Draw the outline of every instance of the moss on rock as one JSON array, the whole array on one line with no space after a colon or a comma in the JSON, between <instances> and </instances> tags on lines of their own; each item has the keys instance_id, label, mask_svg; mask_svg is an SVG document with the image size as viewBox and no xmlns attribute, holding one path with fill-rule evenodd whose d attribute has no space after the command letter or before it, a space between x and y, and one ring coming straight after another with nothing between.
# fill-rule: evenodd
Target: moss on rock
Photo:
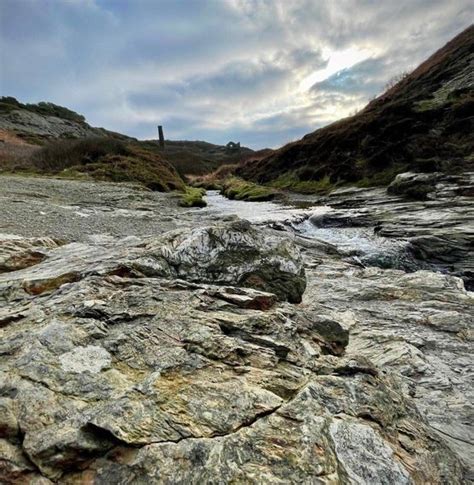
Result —
<instances>
[{"instance_id":1,"label":"moss on rock","mask_svg":"<svg viewBox=\"0 0 474 485\"><path fill-rule=\"evenodd\" d=\"M235 177L229 177L224 180L222 185L221 194L231 199L253 201L269 201L281 196L281 193L277 190L273 188L260 185Z\"/></svg>"},{"instance_id":2,"label":"moss on rock","mask_svg":"<svg viewBox=\"0 0 474 485\"><path fill-rule=\"evenodd\" d=\"M203 198L207 192L201 188L191 187L187 186L184 191L180 201L179 205L183 207L207 207L207 202Z\"/></svg>"}]
</instances>

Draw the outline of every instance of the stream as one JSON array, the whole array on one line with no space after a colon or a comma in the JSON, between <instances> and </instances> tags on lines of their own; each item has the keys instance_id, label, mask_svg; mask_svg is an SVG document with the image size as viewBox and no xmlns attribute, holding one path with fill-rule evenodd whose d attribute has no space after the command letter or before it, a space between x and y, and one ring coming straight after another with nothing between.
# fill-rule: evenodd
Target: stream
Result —
<instances>
[{"instance_id":1,"label":"stream","mask_svg":"<svg viewBox=\"0 0 474 485\"><path fill-rule=\"evenodd\" d=\"M321 241L335 246L342 255L364 266L399 269L410 272L420 269L436 269L415 258L410 249L410 243L402 239L384 237L374 234L374 227L321 227L310 220L310 216L319 216L332 212L332 207L325 205L311 205L307 203L304 209L296 204L292 204L277 202L256 202L232 200L226 198L217 191L208 191L206 197L208 205L206 210L220 217L235 215L257 224L266 224L277 223L280 229L282 225L302 238Z\"/></svg>"}]
</instances>

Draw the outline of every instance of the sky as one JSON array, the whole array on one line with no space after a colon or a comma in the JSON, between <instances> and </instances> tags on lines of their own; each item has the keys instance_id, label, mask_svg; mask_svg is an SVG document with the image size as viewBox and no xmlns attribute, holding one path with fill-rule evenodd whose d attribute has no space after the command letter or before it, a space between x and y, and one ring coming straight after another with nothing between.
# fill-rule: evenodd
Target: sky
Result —
<instances>
[{"instance_id":1,"label":"sky","mask_svg":"<svg viewBox=\"0 0 474 485\"><path fill-rule=\"evenodd\" d=\"M413 68L472 22L474 15L474 1L467 0L0 0L0 95L14 96L21 102L51 101L83 114L90 124L144 139L157 138L157 124L163 125L167 139L204 140L223 145L231 140L253 148L278 147L320 127L355 112L380 93L391 78Z\"/></svg>"}]
</instances>

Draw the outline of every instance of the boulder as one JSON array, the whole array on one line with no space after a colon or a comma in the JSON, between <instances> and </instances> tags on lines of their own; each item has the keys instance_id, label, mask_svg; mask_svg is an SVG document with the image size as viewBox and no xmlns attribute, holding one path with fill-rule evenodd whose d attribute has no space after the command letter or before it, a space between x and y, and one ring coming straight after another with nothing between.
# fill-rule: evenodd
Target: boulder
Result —
<instances>
[{"instance_id":1,"label":"boulder","mask_svg":"<svg viewBox=\"0 0 474 485\"><path fill-rule=\"evenodd\" d=\"M437 183L443 175L439 173L420 173L406 172L397 175L387 188L389 194L402 196L410 199L421 200L425 200L430 192L434 191Z\"/></svg>"},{"instance_id":2,"label":"boulder","mask_svg":"<svg viewBox=\"0 0 474 485\"><path fill-rule=\"evenodd\" d=\"M0 273L14 271L30 267L43 261L47 256L49 250L59 247L62 242L51 238L23 238L15 236L0 234Z\"/></svg>"},{"instance_id":3,"label":"boulder","mask_svg":"<svg viewBox=\"0 0 474 485\"><path fill-rule=\"evenodd\" d=\"M290 240L269 230L253 228L247 220L239 220L228 223L195 229L191 231L181 230L164 236L150 245L148 255L155 257L155 263L147 265L157 267L159 275L173 276L192 282L220 284L248 287L275 294L281 300L299 304L306 286L306 282L302 259L296 245ZM164 270L159 261L165 261L167 265ZM142 261L141 270L147 272Z\"/></svg>"}]
</instances>

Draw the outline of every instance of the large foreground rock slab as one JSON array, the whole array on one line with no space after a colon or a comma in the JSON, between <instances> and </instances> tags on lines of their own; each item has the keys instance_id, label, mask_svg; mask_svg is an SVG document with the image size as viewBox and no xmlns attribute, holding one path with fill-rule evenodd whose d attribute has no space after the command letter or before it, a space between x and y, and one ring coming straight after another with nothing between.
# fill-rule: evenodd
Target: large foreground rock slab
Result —
<instances>
[{"instance_id":1,"label":"large foreground rock slab","mask_svg":"<svg viewBox=\"0 0 474 485\"><path fill-rule=\"evenodd\" d=\"M427 425L396 379L379 371L365 357L343 355L348 342L348 330L321 312L305 312L305 307L276 301L275 293L301 276L297 252L290 242L269 232L257 232L244 223L235 223L145 240L97 240L95 245L68 245L52 249L43 261L26 268L1 275L0 394L0 480L4 483L63 483L68 484L167 483L462 483L462 469L456 457ZM255 270L263 259L285 284L265 280L265 291L233 286L230 282L248 282L243 276ZM57 278L45 291L25 291L25 281L44 281L51 277ZM77 276L66 281L57 280L61 267ZM189 282L180 277L180 264L189 269Z\"/></svg>"}]
</instances>

